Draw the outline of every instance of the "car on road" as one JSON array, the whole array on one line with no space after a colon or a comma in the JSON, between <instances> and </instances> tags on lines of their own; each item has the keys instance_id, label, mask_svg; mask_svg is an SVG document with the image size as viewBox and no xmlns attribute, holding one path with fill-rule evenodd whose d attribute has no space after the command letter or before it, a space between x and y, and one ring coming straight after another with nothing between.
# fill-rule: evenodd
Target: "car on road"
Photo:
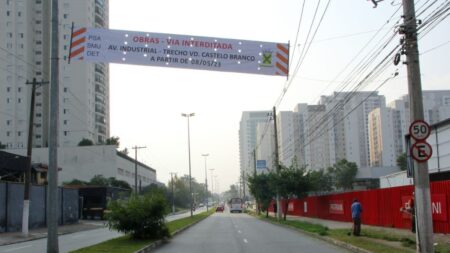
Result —
<instances>
[{"instance_id":1,"label":"car on road","mask_svg":"<svg viewBox=\"0 0 450 253\"><path fill-rule=\"evenodd\" d=\"M244 208L244 201L240 198L232 198L229 203L230 203L230 212L232 213L237 212L242 213Z\"/></svg>"},{"instance_id":2,"label":"car on road","mask_svg":"<svg viewBox=\"0 0 450 253\"><path fill-rule=\"evenodd\" d=\"M216 212L223 212L224 211L224 207L225 206L221 205L216 208Z\"/></svg>"}]
</instances>

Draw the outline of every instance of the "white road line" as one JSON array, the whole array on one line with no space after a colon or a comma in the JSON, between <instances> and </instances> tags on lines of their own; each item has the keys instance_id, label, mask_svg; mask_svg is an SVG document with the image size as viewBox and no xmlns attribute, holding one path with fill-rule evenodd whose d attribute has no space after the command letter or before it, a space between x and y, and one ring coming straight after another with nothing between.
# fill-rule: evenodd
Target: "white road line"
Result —
<instances>
[{"instance_id":1,"label":"white road line","mask_svg":"<svg viewBox=\"0 0 450 253\"><path fill-rule=\"evenodd\" d=\"M5 250L3 251L6 252L10 252L15 251L21 249L32 247L32 245L27 245L25 246L17 247Z\"/></svg>"},{"instance_id":2,"label":"white road line","mask_svg":"<svg viewBox=\"0 0 450 253\"><path fill-rule=\"evenodd\" d=\"M242 240L246 243L248 243L247 239L245 238Z\"/></svg>"}]
</instances>

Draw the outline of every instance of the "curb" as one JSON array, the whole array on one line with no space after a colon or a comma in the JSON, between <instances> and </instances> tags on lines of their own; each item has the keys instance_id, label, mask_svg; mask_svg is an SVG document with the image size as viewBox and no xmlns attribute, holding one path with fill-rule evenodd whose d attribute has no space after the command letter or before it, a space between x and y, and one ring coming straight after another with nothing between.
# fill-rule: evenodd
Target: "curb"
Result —
<instances>
[{"instance_id":1,"label":"curb","mask_svg":"<svg viewBox=\"0 0 450 253\"><path fill-rule=\"evenodd\" d=\"M169 240L169 238L165 238L156 241L134 252L135 253L147 253L164 243L168 242ZM172 233L171 237L173 237L182 232L188 229L193 226L211 216L209 214L208 216L200 220L194 222L187 226L177 230Z\"/></svg>"},{"instance_id":2,"label":"curb","mask_svg":"<svg viewBox=\"0 0 450 253\"><path fill-rule=\"evenodd\" d=\"M363 249L347 243L324 236L321 236L315 233L313 233L293 227L281 224L280 223L269 220L259 218L252 215L248 214L249 215L265 222L267 222L281 227L290 229L294 231L299 232L308 236L325 241L329 243L340 247L351 251L357 253L373 253L373 252Z\"/></svg>"},{"instance_id":3,"label":"curb","mask_svg":"<svg viewBox=\"0 0 450 253\"><path fill-rule=\"evenodd\" d=\"M47 232L43 233L38 233L34 235L32 236L34 237L22 237L18 236L15 238L21 238L14 241L10 241L2 243L0 243L0 246L5 246L20 243L31 241L39 240L40 239L47 238ZM79 232L93 230L102 228L104 227L100 227L98 228L93 228L76 231L70 231L58 232L58 236L70 234ZM31 232L30 235L32 234ZM1 232L0 234L1 236Z\"/></svg>"}]
</instances>

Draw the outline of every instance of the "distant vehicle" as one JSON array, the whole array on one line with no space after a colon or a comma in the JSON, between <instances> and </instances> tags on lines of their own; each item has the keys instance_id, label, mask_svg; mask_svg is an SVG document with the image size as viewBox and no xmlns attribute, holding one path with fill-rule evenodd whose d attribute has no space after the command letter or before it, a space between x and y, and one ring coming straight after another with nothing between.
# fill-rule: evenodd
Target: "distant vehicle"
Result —
<instances>
[{"instance_id":1,"label":"distant vehicle","mask_svg":"<svg viewBox=\"0 0 450 253\"><path fill-rule=\"evenodd\" d=\"M202 203L201 203L197 206L202 207L205 205Z\"/></svg>"},{"instance_id":2,"label":"distant vehicle","mask_svg":"<svg viewBox=\"0 0 450 253\"><path fill-rule=\"evenodd\" d=\"M230 211L231 213L236 212L242 213L243 211L244 205L243 207L244 201L240 198L232 198L230 201Z\"/></svg>"},{"instance_id":3,"label":"distant vehicle","mask_svg":"<svg viewBox=\"0 0 450 253\"><path fill-rule=\"evenodd\" d=\"M216 212L223 212L224 210L224 206L220 205L222 206L218 206L216 209Z\"/></svg>"}]
</instances>

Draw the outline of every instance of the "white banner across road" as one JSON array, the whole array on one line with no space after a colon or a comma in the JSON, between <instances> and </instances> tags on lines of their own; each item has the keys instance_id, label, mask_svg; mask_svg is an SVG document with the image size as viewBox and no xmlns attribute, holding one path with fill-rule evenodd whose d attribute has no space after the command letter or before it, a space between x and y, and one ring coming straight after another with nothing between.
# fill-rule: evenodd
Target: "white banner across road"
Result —
<instances>
[{"instance_id":1,"label":"white banner across road","mask_svg":"<svg viewBox=\"0 0 450 253\"><path fill-rule=\"evenodd\" d=\"M288 44L217 38L167 34L103 29L97 28L82 28L72 31L69 60L83 60L95 62L103 62L157 66L232 72L287 76L288 70L289 49Z\"/></svg>"}]
</instances>

